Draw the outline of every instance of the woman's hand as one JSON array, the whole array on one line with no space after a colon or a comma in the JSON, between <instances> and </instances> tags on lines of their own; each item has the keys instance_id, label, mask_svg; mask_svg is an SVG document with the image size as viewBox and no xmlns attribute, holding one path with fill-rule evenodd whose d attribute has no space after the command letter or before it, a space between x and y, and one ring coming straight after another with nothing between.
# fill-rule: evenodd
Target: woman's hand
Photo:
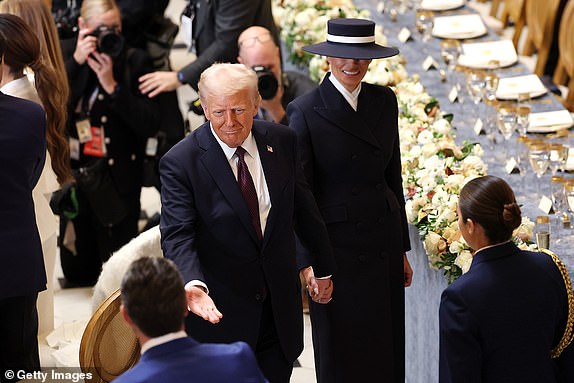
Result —
<instances>
[{"instance_id":1,"label":"woman's hand","mask_svg":"<svg viewBox=\"0 0 574 383\"><path fill-rule=\"evenodd\" d=\"M117 83L114 78L113 71L113 60L109 55L95 51L87 57L87 62L89 66L96 74L98 78L99 82L102 87L108 94L112 94L114 90Z\"/></svg>"},{"instance_id":2,"label":"woman's hand","mask_svg":"<svg viewBox=\"0 0 574 383\"><path fill-rule=\"evenodd\" d=\"M88 35L94 31L92 29L84 28L85 29L80 29L76 46L73 57L76 62L81 65L85 64L87 59L91 53L97 51L97 38L94 36Z\"/></svg>"}]
</instances>

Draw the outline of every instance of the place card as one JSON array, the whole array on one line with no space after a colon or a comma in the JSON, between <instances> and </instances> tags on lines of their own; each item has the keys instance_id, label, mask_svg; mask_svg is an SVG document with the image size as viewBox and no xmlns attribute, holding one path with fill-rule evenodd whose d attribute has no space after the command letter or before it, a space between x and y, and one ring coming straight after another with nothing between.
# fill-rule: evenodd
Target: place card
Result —
<instances>
[{"instance_id":1,"label":"place card","mask_svg":"<svg viewBox=\"0 0 574 383\"><path fill-rule=\"evenodd\" d=\"M448 101L449 99L450 103L455 103L458 99L458 90L456 86L453 86L449 92L448 97Z\"/></svg>"},{"instance_id":2,"label":"place card","mask_svg":"<svg viewBox=\"0 0 574 383\"><path fill-rule=\"evenodd\" d=\"M483 125L484 125L481 119L479 117L476 121L473 129L476 134L479 135L483 132Z\"/></svg>"},{"instance_id":3,"label":"place card","mask_svg":"<svg viewBox=\"0 0 574 383\"><path fill-rule=\"evenodd\" d=\"M514 172L518 172L517 161L512 157L506 162L505 166L505 170L506 170L508 174L512 174Z\"/></svg>"},{"instance_id":4,"label":"place card","mask_svg":"<svg viewBox=\"0 0 574 383\"><path fill-rule=\"evenodd\" d=\"M385 2L383 1L379 1L376 7L377 12L381 14L383 14L385 9Z\"/></svg>"},{"instance_id":5,"label":"place card","mask_svg":"<svg viewBox=\"0 0 574 383\"><path fill-rule=\"evenodd\" d=\"M438 64L434 59L433 57L429 55L423 62L422 64L422 68L426 71L427 71L432 68L438 68L439 65Z\"/></svg>"},{"instance_id":6,"label":"place card","mask_svg":"<svg viewBox=\"0 0 574 383\"><path fill-rule=\"evenodd\" d=\"M405 27L403 27L398 34L398 40L402 43L406 43L410 38L411 40L411 33L409 29Z\"/></svg>"},{"instance_id":7,"label":"place card","mask_svg":"<svg viewBox=\"0 0 574 383\"><path fill-rule=\"evenodd\" d=\"M552 208L552 203L551 199L543 195L538 206L538 208L544 212L545 214L549 214Z\"/></svg>"}]
</instances>

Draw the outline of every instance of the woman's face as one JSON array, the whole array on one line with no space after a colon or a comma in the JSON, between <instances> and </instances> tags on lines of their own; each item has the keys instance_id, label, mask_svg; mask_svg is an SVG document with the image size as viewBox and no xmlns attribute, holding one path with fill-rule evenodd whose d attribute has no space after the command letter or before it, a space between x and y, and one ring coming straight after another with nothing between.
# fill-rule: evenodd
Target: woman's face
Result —
<instances>
[{"instance_id":1,"label":"woman's face","mask_svg":"<svg viewBox=\"0 0 574 383\"><path fill-rule=\"evenodd\" d=\"M121 18L119 10L116 8L107 11L101 14L95 15L85 20L85 24L79 26L82 28L88 28L93 29L97 28L101 26L105 26L111 28L115 28L119 31L121 31Z\"/></svg>"},{"instance_id":2,"label":"woman's face","mask_svg":"<svg viewBox=\"0 0 574 383\"><path fill-rule=\"evenodd\" d=\"M350 92L354 91L358 86L366 74L368 67L372 60L362 60L328 57L327 60L330 65L331 71L332 73L343 86Z\"/></svg>"}]
</instances>

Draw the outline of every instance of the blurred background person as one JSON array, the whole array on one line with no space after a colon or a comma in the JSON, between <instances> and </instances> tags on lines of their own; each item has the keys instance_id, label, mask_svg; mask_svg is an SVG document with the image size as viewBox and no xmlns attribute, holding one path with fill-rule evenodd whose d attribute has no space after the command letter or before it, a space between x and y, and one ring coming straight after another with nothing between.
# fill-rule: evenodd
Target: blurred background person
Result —
<instances>
[{"instance_id":1,"label":"blurred background person","mask_svg":"<svg viewBox=\"0 0 574 383\"><path fill-rule=\"evenodd\" d=\"M202 344L187 336L185 329L185 318L187 314L186 295L182 278L174 263L168 259L144 257L133 262L122 279L121 288L121 313L136 335L141 347L142 357L134 367L115 380L119 383L167 381L171 383L182 383L192 381L196 383L225 383L229 382L246 383L262 383L266 381L258 367L253 352L245 342L236 342L229 344Z\"/></svg>"},{"instance_id":2,"label":"blurred background person","mask_svg":"<svg viewBox=\"0 0 574 383\"><path fill-rule=\"evenodd\" d=\"M216 62L236 62L238 54L238 48L237 41L240 33L247 28L255 25L262 26L271 31L277 44L279 43L278 36L271 10L271 0L253 0L249 1L229 0L216 1L206 0L191 0L186 13L191 19L192 29L192 50L196 53L197 59L178 71L159 71L140 77L140 90L150 97L154 97L163 92L172 91L184 84L188 84L196 90L200 75L207 67Z\"/></svg>"},{"instance_id":3,"label":"blurred background person","mask_svg":"<svg viewBox=\"0 0 574 383\"><path fill-rule=\"evenodd\" d=\"M536 382L574 382L574 346L568 344L572 339L572 333L568 334L567 327L572 328L574 318L569 313L569 299L574 299L565 284L569 274L562 274L555 262L559 262L547 254L520 250L511 240L513 231L521 224L521 212L511 188L503 179L493 176L485 176L474 179L466 184L460 192L458 208L458 224L463 238L474 251L472 263L469 271L458 279L442 293L440 309L440 382L498 382L513 383Z\"/></svg>"},{"instance_id":4,"label":"blurred background person","mask_svg":"<svg viewBox=\"0 0 574 383\"><path fill-rule=\"evenodd\" d=\"M9 13L20 17L33 30L39 41L39 55L29 51L29 47L21 46L13 51L19 52L19 57L13 56L10 63L5 63L10 69L3 79L1 89L4 93L38 102L44 107L47 116L46 137L48 150L43 172L33 193L37 223L42 245L47 277L47 289L38 295L39 333L46 333L54 329L54 293L53 278L57 249L58 221L50 209L49 202L52 193L65 183L72 180L68 144L65 132L69 91L67 77L62 57L56 28L49 9L44 0L2 0L0 4L0 13ZM29 82L24 72L33 77L33 82ZM16 44L22 40L12 40L9 45Z\"/></svg>"},{"instance_id":5,"label":"blurred background person","mask_svg":"<svg viewBox=\"0 0 574 383\"><path fill-rule=\"evenodd\" d=\"M0 211L2 215L0 222L0 259L2 263L0 273L0 381L16 381L20 379L8 379L10 375L5 375L6 370L23 370L27 372L40 371L37 336L38 332L38 321L36 303L38 292L46 289L46 278L40 238L36 224L32 192L38 181L43 170L46 154L46 121L45 112L38 103L6 95L0 90L0 186ZM12 51L7 50L8 45L12 47L20 45L14 41L23 39L22 46L28 46L38 55L39 45L35 36L22 20L12 15L0 14L0 82L8 71L4 63L12 61Z\"/></svg>"},{"instance_id":6,"label":"blurred background person","mask_svg":"<svg viewBox=\"0 0 574 383\"><path fill-rule=\"evenodd\" d=\"M405 382L404 288L411 283L412 271L406 256L410 246L402 184L398 123L398 110L396 96L390 88L362 82L372 59L394 56L399 50L375 44L375 23L369 20L340 18L328 21L328 37L326 42L304 47L307 52L326 56L331 70L316 90L296 99L287 108L289 126L296 131L304 171L327 227L337 266L333 281L336 287L332 302L326 306L310 304L317 379L319 383L333 382L372 381L375 376L387 382Z\"/></svg>"},{"instance_id":7,"label":"blurred background person","mask_svg":"<svg viewBox=\"0 0 574 383\"><path fill-rule=\"evenodd\" d=\"M160 110L157 102L142 95L138 90L137 78L153 69L151 60L145 51L133 48L128 48L121 33L121 18L119 8L113 0L83 0L79 22L79 36L74 54L66 63L71 92L70 103L70 116L68 128L71 161L77 184L78 214L73 220L61 220L61 258L63 271L67 281L77 284L90 285L94 284L99 274L102 262L106 261L114 251L137 235L140 212L140 193L142 185L143 162L147 139L158 133L160 118Z\"/></svg>"},{"instance_id":8,"label":"blurred background person","mask_svg":"<svg viewBox=\"0 0 574 383\"><path fill-rule=\"evenodd\" d=\"M259 92L262 98L260 106L261 118L288 126L288 119L285 111L288 104L296 98L303 95L318 87L308 76L294 71L283 71L282 67L280 49L269 30L259 26L253 26L242 32L238 39L239 54L237 61L255 70L259 77Z\"/></svg>"}]
</instances>

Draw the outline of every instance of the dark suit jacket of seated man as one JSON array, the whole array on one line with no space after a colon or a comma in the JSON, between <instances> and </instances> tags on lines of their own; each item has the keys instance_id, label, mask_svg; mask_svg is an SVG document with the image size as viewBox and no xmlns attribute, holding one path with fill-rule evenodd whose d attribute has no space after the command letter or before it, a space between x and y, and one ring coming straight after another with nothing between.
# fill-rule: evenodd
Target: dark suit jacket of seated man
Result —
<instances>
[{"instance_id":1,"label":"dark suit jacket of seated man","mask_svg":"<svg viewBox=\"0 0 574 383\"><path fill-rule=\"evenodd\" d=\"M245 341L253 348L263 373L271 381L289 381L293 363L303 348L303 323L298 270L309 265L296 263L294 232L310 246L315 257L312 265L317 277L331 276L335 267L326 229L308 185L304 179L298 159L295 134L285 126L254 119L259 104L249 99L253 93L258 98L256 73L240 64L215 64L202 75L199 87L205 114L210 120L171 149L160 161L162 188L161 234L163 253L177 264L186 284L189 306L194 304L190 294L196 281L202 283L210 298L207 304L201 303L196 315L187 315L187 331L192 337L205 342L224 342ZM252 221L255 214L251 214L235 176L237 160L235 150L240 145L246 149L245 162L252 160L249 170L260 189L257 193L261 240ZM252 81L248 87L241 85L230 73L238 70ZM220 70L209 76L211 87L203 87L204 76L217 66ZM266 204L269 209L262 214Z\"/></svg>"}]
</instances>

